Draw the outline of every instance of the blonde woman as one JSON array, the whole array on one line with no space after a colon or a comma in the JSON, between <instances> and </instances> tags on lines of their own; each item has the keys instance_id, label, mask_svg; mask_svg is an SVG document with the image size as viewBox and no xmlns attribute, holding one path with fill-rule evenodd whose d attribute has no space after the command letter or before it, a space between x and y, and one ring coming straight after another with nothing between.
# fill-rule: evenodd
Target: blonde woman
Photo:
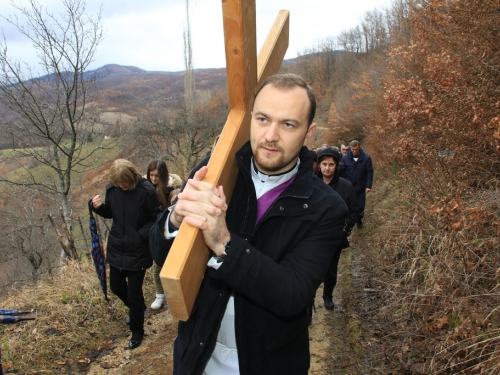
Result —
<instances>
[{"instance_id":1,"label":"blonde woman","mask_svg":"<svg viewBox=\"0 0 500 375\"><path fill-rule=\"evenodd\" d=\"M129 316L126 321L129 325L132 335L128 345L132 349L137 348L141 344L144 334L144 313L146 309L142 287L143 282L146 271L152 264L152 258L149 251L149 230L156 220L160 204L154 186L148 181L139 175L137 169L133 163L124 159L118 159L113 162L109 172L110 182L106 187L106 194L104 202L99 194L92 198L92 210L104 218L113 219L110 233L108 238L106 259L110 267L110 289L130 309Z\"/></svg>"}]
</instances>

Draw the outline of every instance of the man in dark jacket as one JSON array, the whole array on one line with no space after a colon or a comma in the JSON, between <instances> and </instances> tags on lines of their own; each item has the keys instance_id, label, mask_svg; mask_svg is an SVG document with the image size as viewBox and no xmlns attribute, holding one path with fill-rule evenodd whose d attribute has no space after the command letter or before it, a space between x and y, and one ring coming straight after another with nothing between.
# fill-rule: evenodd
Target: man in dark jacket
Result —
<instances>
[{"instance_id":1,"label":"man in dark jacket","mask_svg":"<svg viewBox=\"0 0 500 375\"><path fill-rule=\"evenodd\" d=\"M358 205L360 209L360 215L357 224L358 228L362 228L363 224L362 219L363 219L366 200L366 193L370 192L372 188L373 178L373 166L371 157L361 149L359 141L354 140L350 142L351 148L342 158L341 161L345 165L347 178L351 183L357 195Z\"/></svg>"},{"instance_id":2,"label":"man in dark jacket","mask_svg":"<svg viewBox=\"0 0 500 375\"><path fill-rule=\"evenodd\" d=\"M146 308L144 301L142 286L146 270L152 266L152 258L149 251L149 229L154 224L160 205L155 188L150 182L139 175L136 167L129 161L122 159L116 159L110 169L110 178L112 182L106 186L106 195L104 204L100 195L96 195L92 200L93 211L105 218L113 219L111 230L108 237L106 259L110 267L110 290L119 297L130 310L130 314L127 319L132 335L129 346L132 350L141 344L144 334L144 312Z\"/></svg>"},{"instance_id":3,"label":"man in dark jacket","mask_svg":"<svg viewBox=\"0 0 500 375\"><path fill-rule=\"evenodd\" d=\"M356 194L350 182L340 176L339 170L338 166L342 157L341 153L331 147L318 152L318 163L320 167L320 172L317 176L338 193L346 203L349 209L349 213L345 221L343 240L340 246L334 250L334 256L324 280L323 298L326 310L334 310L333 295L333 291L337 281L337 273L339 260L342 249L349 247L348 235L350 234L359 217L359 209Z\"/></svg>"},{"instance_id":4,"label":"man in dark jacket","mask_svg":"<svg viewBox=\"0 0 500 375\"><path fill-rule=\"evenodd\" d=\"M305 146L314 133L316 125L312 123L316 106L313 91L300 77L293 74L281 74L270 77L257 92L252 113L250 139L237 154L238 175L230 203L226 204L223 187L216 187L201 181L208 171L206 166L201 168L178 196L178 201L170 213L166 227L168 233L174 233L183 221L201 229L206 243L212 254L190 318L185 322L179 322L178 334L174 347L174 374L273 374L307 374L310 363L308 328L306 309L323 279L333 255L331 248L340 245L347 208L341 197L312 174L312 157Z\"/></svg>"}]
</instances>

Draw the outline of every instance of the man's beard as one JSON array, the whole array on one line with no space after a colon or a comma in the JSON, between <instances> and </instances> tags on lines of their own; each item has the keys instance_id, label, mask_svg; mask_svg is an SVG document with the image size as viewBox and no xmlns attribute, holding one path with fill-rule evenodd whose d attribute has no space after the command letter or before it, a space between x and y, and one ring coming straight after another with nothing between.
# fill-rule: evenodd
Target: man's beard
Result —
<instances>
[{"instance_id":1,"label":"man's beard","mask_svg":"<svg viewBox=\"0 0 500 375\"><path fill-rule=\"evenodd\" d=\"M254 156L257 167L261 166L267 173L281 170L285 165L284 156L284 152L282 148L273 144L268 144L264 143L259 145ZM261 156L261 152L266 153L263 147L272 149L278 153L271 158L263 157Z\"/></svg>"}]
</instances>

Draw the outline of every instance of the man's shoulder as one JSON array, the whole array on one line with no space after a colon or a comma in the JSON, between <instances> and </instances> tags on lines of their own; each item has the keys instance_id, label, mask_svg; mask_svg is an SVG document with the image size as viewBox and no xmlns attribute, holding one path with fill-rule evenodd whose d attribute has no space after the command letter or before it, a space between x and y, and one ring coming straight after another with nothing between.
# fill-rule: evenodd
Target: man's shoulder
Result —
<instances>
[{"instance_id":1,"label":"man's shoulder","mask_svg":"<svg viewBox=\"0 0 500 375\"><path fill-rule=\"evenodd\" d=\"M344 189L353 189L352 183L348 179L341 177L339 177L339 179L338 183L339 187L343 188Z\"/></svg>"},{"instance_id":2,"label":"man's shoulder","mask_svg":"<svg viewBox=\"0 0 500 375\"><path fill-rule=\"evenodd\" d=\"M349 161L353 160L352 157L352 153L351 155L348 151L348 153L342 156L341 161L344 164L349 163Z\"/></svg>"},{"instance_id":3,"label":"man's shoulder","mask_svg":"<svg viewBox=\"0 0 500 375\"><path fill-rule=\"evenodd\" d=\"M321 201L325 199L332 198L332 197L336 199L338 196L334 189L327 184L321 179L315 176L314 175L312 186L313 184L313 191L312 195L315 200Z\"/></svg>"}]
</instances>

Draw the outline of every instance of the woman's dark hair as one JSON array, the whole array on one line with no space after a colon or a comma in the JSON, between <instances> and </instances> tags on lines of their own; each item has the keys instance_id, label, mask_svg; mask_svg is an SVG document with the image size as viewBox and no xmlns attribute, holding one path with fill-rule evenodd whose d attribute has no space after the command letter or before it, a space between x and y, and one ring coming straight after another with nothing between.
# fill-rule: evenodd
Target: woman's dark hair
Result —
<instances>
[{"instance_id":1,"label":"woman's dark hair","mask_svg":"<svg viewBox=\"0 0 500 375\"><path fill-rule=\"evenodd\" d=\"M168 208L167 185L168 187L169 174L167 166L165 162L161 160L154 160L149 163L147 170L147 179L151 182L150 176L150 172L157 171L159 175L159 183L155 186L159 197L159 199L163 208Z\"/></svg>"}]
</instances>

